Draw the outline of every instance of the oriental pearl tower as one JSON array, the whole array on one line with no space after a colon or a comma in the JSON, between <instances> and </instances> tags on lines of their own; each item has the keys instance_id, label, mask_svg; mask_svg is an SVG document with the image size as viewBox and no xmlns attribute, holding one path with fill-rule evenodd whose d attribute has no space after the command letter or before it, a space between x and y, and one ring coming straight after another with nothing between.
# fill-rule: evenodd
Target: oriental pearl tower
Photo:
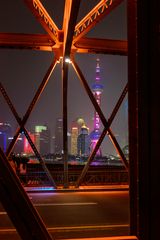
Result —
<instances>
[{"instance_id":1,"label":"oriental pearl tower","mask_svg":"<svg viewBox=\"0 0 160 240\"><path fill-rule=\"evenodd\" d=\"M98 57L96 60L96 75L95 82L92 86L92 91L97 102L100 107L101 103L101 95L103 91L103 85L101 84L100 77L100 65L99 63L100 61ZM101 133L100 128L100 118L98 114L95 109L94 116L94 128L92 132L90 133L91 145L91 153L95 147L95 146L97 142L100 137ZM102 156L102 153L101 148L99 148L96 154L96 156Z\"/></svg>"}]
</instances>

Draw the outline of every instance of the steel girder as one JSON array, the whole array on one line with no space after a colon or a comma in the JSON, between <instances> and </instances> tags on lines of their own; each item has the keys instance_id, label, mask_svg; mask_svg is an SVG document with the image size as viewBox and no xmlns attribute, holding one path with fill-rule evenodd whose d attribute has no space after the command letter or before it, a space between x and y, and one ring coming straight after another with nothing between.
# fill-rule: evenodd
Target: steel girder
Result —
<instances>
[{"instance_id":1,"label":"steel girder","mask_svg":"<svg viewBox=\"0 0 160 240\"><path fill-rule=\"evenodd\" d=\"M0 199L4 207L22 239L25 240L31 239L32 240L38 239L41 240L50 240L52 239L38 213L32 204L28 196L20 182L20 181L16 174L13 170L1 148L0 149L0 170L1 168L0 175Z\"/></svg>"},{"instance_id":2,"label":"steel girder","mask_svg":"<svg viewBox=\"0 0 160 240\"><path fill-rule=\"evenodd\" d=\"M76 25L74 33L74 38L73 42L75 43L76 42L84 36L88 32L100 21L107 15L123 1L124 0L101 0L84 18Z\"/></svg>"},{"instance_id":3,"label":"steel girder","mask_svg":"<svg viewBox=\"0 0 160 240\"><path fill-rule=\"evenodd\" d=\"M66 30L72 35L73 40L71 44L71 52L76 53L74 52L83 53L81 52L92 53L112 54L121 55L127 55L127 41L117 40L103 39L83 38L86 34L89 31L99 22L120 4L124 0L102 0L76 25L72 33L66 26L66 21L69 17L68 5L75 3L70 3L70 1L66 1L66 5L64 13L63 25L63 29L58 29L58 28L49 15L39 0L24 0L24 2L48 34L47 35L41 34L29 34L7 33L0 33L0 48L30 49L35 50L52 51L56 54L58 59L63 56L65 40ZM73 13L76 15L75 9L78 9L78 1L75 6L77 5L77 7L72 6L74 9Z\"/></svg>"},{"instance_id":4,"label":"steel girder","mask_svg":"<svg viewBox=\"0 0 160 240\"><path fill-rule=\"evenodd\" d=\"M58 53L57 46L53 40L48 35L44 34L29 34L7 33L0 33L0 48L9 49L19 49L38 50L43 51L54 52L56 55L57 51ZM73 49L74 53L90 53L101 54L122 55L127 56L128 52L128 50L127 41L123 40L119 40L105 39L83 37L73 45L74 47ZM59 56L61 56L60 53Z\"/></svg>"}]
</instances>

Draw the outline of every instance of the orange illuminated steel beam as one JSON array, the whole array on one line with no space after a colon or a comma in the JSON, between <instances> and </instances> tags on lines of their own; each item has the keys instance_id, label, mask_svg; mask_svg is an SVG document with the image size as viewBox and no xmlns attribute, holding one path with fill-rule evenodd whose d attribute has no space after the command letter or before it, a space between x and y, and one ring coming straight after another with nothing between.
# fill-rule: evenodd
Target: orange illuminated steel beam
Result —
<instances>
[{"instance_id":1,"label":"orange illuminated steel beam","mask_svg":"<svg viewBox=\"0 0 160 240\"><path fill-rule=\"evenodd\" d=\"M66 52L65 52L66 50L66 44L68 44L67 42L69 41L68 34L69 34L68 29L69 31L69 19L70 17L72 4L72 0L67 0L69 1L65 1L64 15L63 18L63 25L62 30L64 35L62 36L64 36L63 41L63 53L65 56ZM73 38L73 32L72 34L72 38ZM73 40L71 39L70 39L71 42Z\"/></svg>"},{"instance_id":2,"label":"orange illuminated steel beam","mask_svg":"<svg viewBox=\"0 0 160 240\"><path fill-rule=\"evenodd\" d=\"M102 39L92 38L88 38L84 37L77 41L74 45L76 48L77 53L92 53L105 54L109 54L122 55L126 56L128 52L128 45L127 41L123 40Z\"/></svg>"},{"instance_id":3,"label":"orange illuminated steel beam","mask_svg":"<svg viewBox=\"0 0 160 240\"><path fill-rule=\"evenodd\" d=\"M99 22L108 14L114 9L122 2L125 0L101 0L84 18L76 25L74 33L74 37L73 42L74 44L88 32Z\"/></svg>"},{"instance_id":4,"label":"orange illuminated steel beam","mask_svg":"<svg viewBox=\"0 0 160 240\"><path fill-rule=\"evenodd\" d=\"M29 8L38 21L46 31L54 42L57 44L59 44L60 43L59 38L59 30L58 28L52 19L49 15L45 8L43 7L42 3L38 0L23 0L24 2Z\"/></svg>"},{"instance_id":5,"label":"orange illuminated steel beam","mask_svg":"<svg viewBox=\"0 0 160 240\"><path fill-rule=\"evenodd\" d=\"M55 43L48 34L27 34L9 33L0 33L0 47L3 48L27 49L36 50L48 51L52 51L52 49L55 44Z\"/></svg>"},{"instance_id":6,"label":"orange illuminated steel beam","mask_svg":"<svg viewBox=\"0 0 160 240\"><path fill-rule=\"evenodd\" d=\"M57 47L55 43L48 34L30 34L8 33L0 33L0 48L21 49L27 49L45 51L53 51L57 54ZM128 45L127 41L123 40L102 39L92 38L88 38L84 37L77 41L74 46L74 50L78 53L96 53L109 54L122 55L126 56L128 52ZM62 50L58 52L62 54Z\"/></svg>"},{"instance_id":7,"label":"orange illuminated steel beam","mask_svg":"<svg viewBox=\"0 0 160 240\"><path fill-rule=\"evenodd\" d=\"M64 187L67 188L68 186L68 139L67 135L68 123L68 110L67 106L68 106L67 102L68 94L68 62L65 61L69 58L70 58L73 36L77 18L78 13L80 4L80 0L66 0L65 5L64 15L63 24L64 39L63 44L63 53L62 70L63 96L63 148L64 174Z\"/></svg>"},{"instance_id":8,"label":"orange illuminated steel beam","mask_svg":"<svg viewBox=\"0 0 160 240\"><path fill-rule=\"evenodd\" d=\"M65 8L64 12L63 25L64 41L63 39L63 56L68 57L70 56L71 50L74 34L75 27L78 14L80 4L80 0L66 0Z\"/></svg>"}]
</instances>

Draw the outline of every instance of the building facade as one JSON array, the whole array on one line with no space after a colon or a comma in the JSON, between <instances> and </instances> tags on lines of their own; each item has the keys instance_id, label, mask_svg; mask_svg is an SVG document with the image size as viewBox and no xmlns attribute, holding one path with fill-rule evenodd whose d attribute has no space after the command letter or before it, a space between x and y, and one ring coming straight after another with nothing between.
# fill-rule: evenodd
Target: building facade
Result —
<instances>
[{"instance_id":1,"label":"building facade","mask_svg":"<svg viewBox=\"0 0 160 240\"><path fill-rule=\"evenodd\" d=\"M2 123L1 121L0 126L0 146L5 153L10 142L10 138L12 137L12 132L11 125L8 123Z\"/></svg>"},{"instance_id":2,"label":"building facade","mask_svg":"<svg viewBox=\"0 0 160 240\"><path fill-rule=\"evenodd\" d=\"M78 137L80 133L81 129L82 126L85 125L85 122L83 118L80 117L76 119L77 120L72 121L71 132L71 152L70 150L71 155L77 155L78 153L78 146L77 148L78 144L77 146Z\"/></svg>"},{"instance_id":3,"label":"building facade","mask_svg":"<svg viewBox=\"0 0 160 240\"><path fill-rule=\"evenodd\" d=\"M78 127L74 126L76 127L73 126L71 129L71 155L77 155L78 151L77 150L77 144L78 134L79 132Z\"/></svg>"},{"instance_id":4,"label":"building facade","mask_svg":"<svg viewBox=\"0 0 160 240\"><path fill-rule=\"evenodd\" d=\"M89 156L90 152L90 141L89 130L84 124L81 128L81 130L77 140L77 145L78 155L81 156Z\"/></svg>"},{"instance_id":5,"label":"building facade","mask_svg":"<svg viewBox=\"0 0 160 240\"><path fill-rule=\"evenodd\" d=\"M50 153L50 146L51 136L50 131L47 125L38 125L40 126L35 126L35 145L37 149L41 155L45 155Z\"/></svg>"},{"instance_id":6,"label":"building facade","mask_svg":"<svg viewBox=\"0 0 160 240\"><path fill-rule=\"evenodd\" d=\"M96 63L96 75L95 82L92 86L92 91L97 102L100 107L101 105L101 95L103 91L103 85L101 84L100 73L100 69L99 58L97 58ZM91 152L94 149L97 142L100 137L101 133L100 126L100 118L96 110L95 109L94 116L94 123L93 130L90 135L91 141ZM96 155L101 156L102 154L101 148L99 148L99 149L96 154Z\"/></svg>"},{"instance_id":7,"label":"building facade","mask_svg":"<svg viewBox=\"0 0 160 240\"><path fill-rule=\"evenodd\" d=\"M56 154L62 154L63 152L63 119L61 118L57 118L56 122L55 133L55 137L54 152Z\"/></svg>"}]
</instances>

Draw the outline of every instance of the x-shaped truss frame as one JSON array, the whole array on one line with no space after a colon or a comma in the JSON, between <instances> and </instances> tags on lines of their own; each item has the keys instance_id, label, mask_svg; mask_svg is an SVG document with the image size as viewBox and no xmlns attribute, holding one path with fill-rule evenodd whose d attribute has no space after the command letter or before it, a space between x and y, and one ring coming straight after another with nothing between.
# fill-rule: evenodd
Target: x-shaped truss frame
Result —
<instances>
[{"instance_id":1,"label":"x-shaped truss frame","mask_svg":"<svg viewBox=\"0 0 160 240\"><path fill-rule=\"evenodd\" d=\"M69 186L68 181L68 152L67 125L68 112L67 108L68 84L68 72L69 64L64 60L70 58L73 67L100 118L104 126L104 129L93 151L87 161L87 163L77 181L75 186L79 187L89 167L95 156L97 151L107 133L115 147L127 171L128 171L128 163L112 131L110 127L119 108L128 90L127 85L125 87L109 119L107 121L91 90L79 67L73 58L76 53L93 53L114 54L127 55L127 42L118 40L94 39L83 37L91 29L103 18L119 5L124 0L101 0L77 25L76 23L81 0L66 0L64 14L62 30L58 28L48 13L39 0L24 0L24 2L29 8L38 21L46 31L48 35L22 34L0 33L0 48L13 48L52 51L54 54L54 59L42 81L23 118L21 119L11 101L2 84L0 83L1 92L11 110L19 125L12 142L7 150L6 156L9 156L18 138L19 134L23 131L31 146L47 174L52 184L56 189L56 185L45 164L30 137L25 127L25 125L31 113L44 89L47 84L52 73L57 63L61 61L62 67L63 99L63 147L64 155L63 153L64 161L64 186L65 188Z\"/></svg>"}]
</instances>

